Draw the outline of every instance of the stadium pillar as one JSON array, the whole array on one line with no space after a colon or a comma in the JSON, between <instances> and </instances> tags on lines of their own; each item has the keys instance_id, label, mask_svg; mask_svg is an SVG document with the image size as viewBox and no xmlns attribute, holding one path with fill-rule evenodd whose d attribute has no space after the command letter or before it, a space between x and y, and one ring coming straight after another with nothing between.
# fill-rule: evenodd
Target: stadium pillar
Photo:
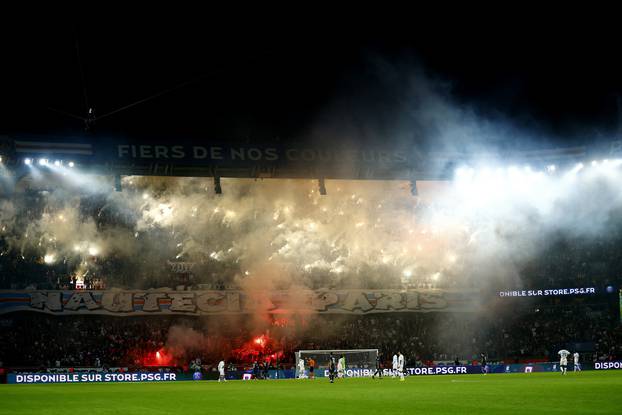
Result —
<instances>
[{"instance_id":1,"label":"stadium pillar","mask_svg":"<svg viewBox=\"0 0 622 415\"><path fill-rule=\"evenodd\" d=\"M214 190L216 194L222 194L221 182L220 181L220 176L214 176Z\"/></svg>"},{"instance_id":2,"label":"stadium pillar","mask_svg":"<svg viewBox=\"0 0 622 415\"><path fill-rule=\"evenodd\" d=\"M115 191L120 192L122 191L121 176L119 175L115 175L114 179L114 183Z\"/></svg>"},{"instance_id":3,"label":"stadium pillar","mask_svg":"<svg viewBox=\"0 0 622 415\"><path fill-rule=\"evenodd\" d=\"M319 191L320 195L326 195L327 193L327 191L325 185L325 180L322 176L322 178L319 178L318 181Z\"/></svg>"},{"instance_id":4,"label":"stadium pillar","mask_svg":"<svg viewBox=\"0 0 622 415\"><path fill-rule=\"evenodd\" d=\"M411 193L413 196L418 196L418 191L416 183L416 180L412 179L411 179L410 183Z\"/></svg>"}]
</instances>

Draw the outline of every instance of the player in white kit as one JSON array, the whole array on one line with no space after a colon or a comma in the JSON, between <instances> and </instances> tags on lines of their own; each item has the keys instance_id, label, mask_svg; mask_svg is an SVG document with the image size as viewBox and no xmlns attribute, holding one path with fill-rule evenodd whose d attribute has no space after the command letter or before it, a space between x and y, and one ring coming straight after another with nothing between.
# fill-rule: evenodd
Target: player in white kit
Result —
<instances>
[{"instance_id":1,"label":"player in white kit","mask_svg":"<svg viewBox=\"0 0 622 415\"><path fill-rule=\"evenodd\" d=\"M392 377L395 377L397 372L398 366L398 358L397 354L394 354L392 360Z\"/></svg>"},{"instance_id":2,"label":"player in white kit","mask_svg":"<svg viewBox=\"0 0 622 415\"><path fill-rule=\"evenodd\" d=\"M221 360L218 365L219 377L218 382L224 381L225 382L226 382L225 375L225 364L224 360Z\"/></svg>"},{"instance_id":3,"label":"player in white kit","mask_svg":"<svg viewBox=\"0 0 622 415\"><path fill-rule=\"evenodd\" d=\"M563 349L558 352L560 356L560 368L562 375L565 375L567 371L567 358L569 354L570 356L570 352L564 349Z\"/></svg>"},{"instance_id":4,"label":"player in white kit","mask_svg":"<svg viewBox=\"0 0 622 415\"><path fill-rule=\"evenodd\" d=\"M404 381L404 356L400 353L402 352L398 352L398 369L400 376L400 381Z\"/></svg>"},{"instance_id":5,"label":"player in white kit","mask_svg":"<svg viewBox=\"0 0 622 415\"><path fill-rule=\"evenodd\" d=\"M302 379L306 378L305 373L304 360L301 358L300 357L298 364L298 369L299 373L297 378Z\"/></svg>"},{"instance_id":6,"label":"player in white kit","mask_svg":"<svg viewBox=\"0 0 622 415\"><path fill-rule=\"evenodd\" d=\"M573 355L574 361L574 372L581 371L581 367L579 361L579 353L577 352L576 351Z\"/></svg>"},{"instance_id":7,"label":"player in white kit","mask_svg":"<svg viewBox=\"0 0 622 415\"><path fill-rule=\"evenodd\" d=\"M341 358L338 359L337 368L338 377L340 378L344 378L345 376L345 368L346 370L345 363L345 356L342 355Z\"/></svg>"}]
</instances>

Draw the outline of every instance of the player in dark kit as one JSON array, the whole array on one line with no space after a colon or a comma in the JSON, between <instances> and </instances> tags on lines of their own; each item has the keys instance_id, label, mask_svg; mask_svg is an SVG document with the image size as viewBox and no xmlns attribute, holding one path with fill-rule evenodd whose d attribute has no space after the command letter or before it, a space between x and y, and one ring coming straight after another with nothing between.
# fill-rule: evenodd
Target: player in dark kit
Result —
<instances>
[{"instance_id":1,"label":"player in dark kit","mask_svg":"<svg viewBox=\"0 0 622 415\"><path fill-rule=\"evenodd\" d=\"M481 366L482 372L483 374L487 374L488 369L487 364L487 358L485 354L486 353L481 353L480 358L481 356Z\"/></svg>"},{"instance_id":2,"label":"player in dark kit","mask_svg":"<svg viewBox=\"0 0 622 415\"><path fill-rule=\"evenodd\" d=\"M262 378L265 380L269 379L269 363L270 362L266 361L263 363L262 372Z\"/></svg>"},{"instance_id":3,"label":"player in dark kit","mask_svg":"<svg viewBox=\"0 0 622 415\"><path fill-rule=\"evenodd\" d=\"M372 375L372 379L375 379L376 374L378 374L378 378L382 378L381 355L379 352L376 357L376 368L374 374Z\"/></svg>"},{"instance_id":4,"label":"player in dark kit","mask_svg":"<svg viewBox=\"0 0 622 415\"><path fill-rule=\"evenodd\" d=\"M256 360L253 364L252 373L253 371L253 378L254 380L258 380L260 375L260 371L258 362Z\"/></svg>"},{"instance_id":5,"label":"player in dark kit","mask_svg":"<svg viewBox=\"0 0 622 415\"><path fill-rule=\"evenodd\" d=\"M331 351L329 358L328 366L330 383L334 383L334 380L336 376L336 361Z\"/></svg>"}]
</instances>

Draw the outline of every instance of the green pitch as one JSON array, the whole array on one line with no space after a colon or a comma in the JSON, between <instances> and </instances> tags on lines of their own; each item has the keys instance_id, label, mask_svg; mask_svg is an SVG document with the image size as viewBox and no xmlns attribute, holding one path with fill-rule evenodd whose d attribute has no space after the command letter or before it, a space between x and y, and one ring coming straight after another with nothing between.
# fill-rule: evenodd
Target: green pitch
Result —
<instances>
[{"instance_id":1,"label":"green pitch","mask_svg":"<svg viewBox=\"0 0 622 415\"><path fill-rule=\"evenodd\" d=\"M438 376L409 377L404 383L394 379L345 379L330 385L327 379L264 381L230 381L222 385L214 381L166 383L15 385L0 385L0 414L83 414L87 415L106 414L142 415L163 414L225 414L323 414L484 414L572 414L576 413L603 414L622 414L622 371L570 373L565 377L557 373Z\"/></svg>"}]
</instances>

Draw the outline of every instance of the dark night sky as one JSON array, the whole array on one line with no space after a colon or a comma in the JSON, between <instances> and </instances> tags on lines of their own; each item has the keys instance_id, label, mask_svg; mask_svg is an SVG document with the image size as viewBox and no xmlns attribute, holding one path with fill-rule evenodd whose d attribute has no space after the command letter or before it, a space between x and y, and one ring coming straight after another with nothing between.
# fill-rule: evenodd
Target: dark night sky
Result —
<instances>
[{"instance_id":1,"label":"dark night sky","mask_svg":"<svg viewBox=\"0 0 622 415\"><path fill-rule=\"evenodd\" d=\"M82 23L37 25L36 29L3 35L2 111L0 133L82 134L82 122L47 110L48 106L84 116L86 111L75 44L77 40L90 103L100 116L119 107L195 78L191 84L97 122L95 136L190 138L197 140L295 141L317 137L309 134L328 121L338 134L342 125L373 124L372 133L349 139L374 142L375 126L393 123L396 114L408 113L409 98L399 85L422 71L436 84L440 84L455 108L470 108L478 117L507 120L520 128L536 128L544 135L563 144L611 137L618 129L617 97L622 97L622 66L617 36L574 28L534 32L528 27L499 33L498 28L428 28L419 30L401 29L376 35L359 30L324 31L317 27L263 31L260 24L246 30L213 28L193 22L143 24L135 22ZM426 133L413 128L414 142Z\"/></svg>"}]
</instances>

